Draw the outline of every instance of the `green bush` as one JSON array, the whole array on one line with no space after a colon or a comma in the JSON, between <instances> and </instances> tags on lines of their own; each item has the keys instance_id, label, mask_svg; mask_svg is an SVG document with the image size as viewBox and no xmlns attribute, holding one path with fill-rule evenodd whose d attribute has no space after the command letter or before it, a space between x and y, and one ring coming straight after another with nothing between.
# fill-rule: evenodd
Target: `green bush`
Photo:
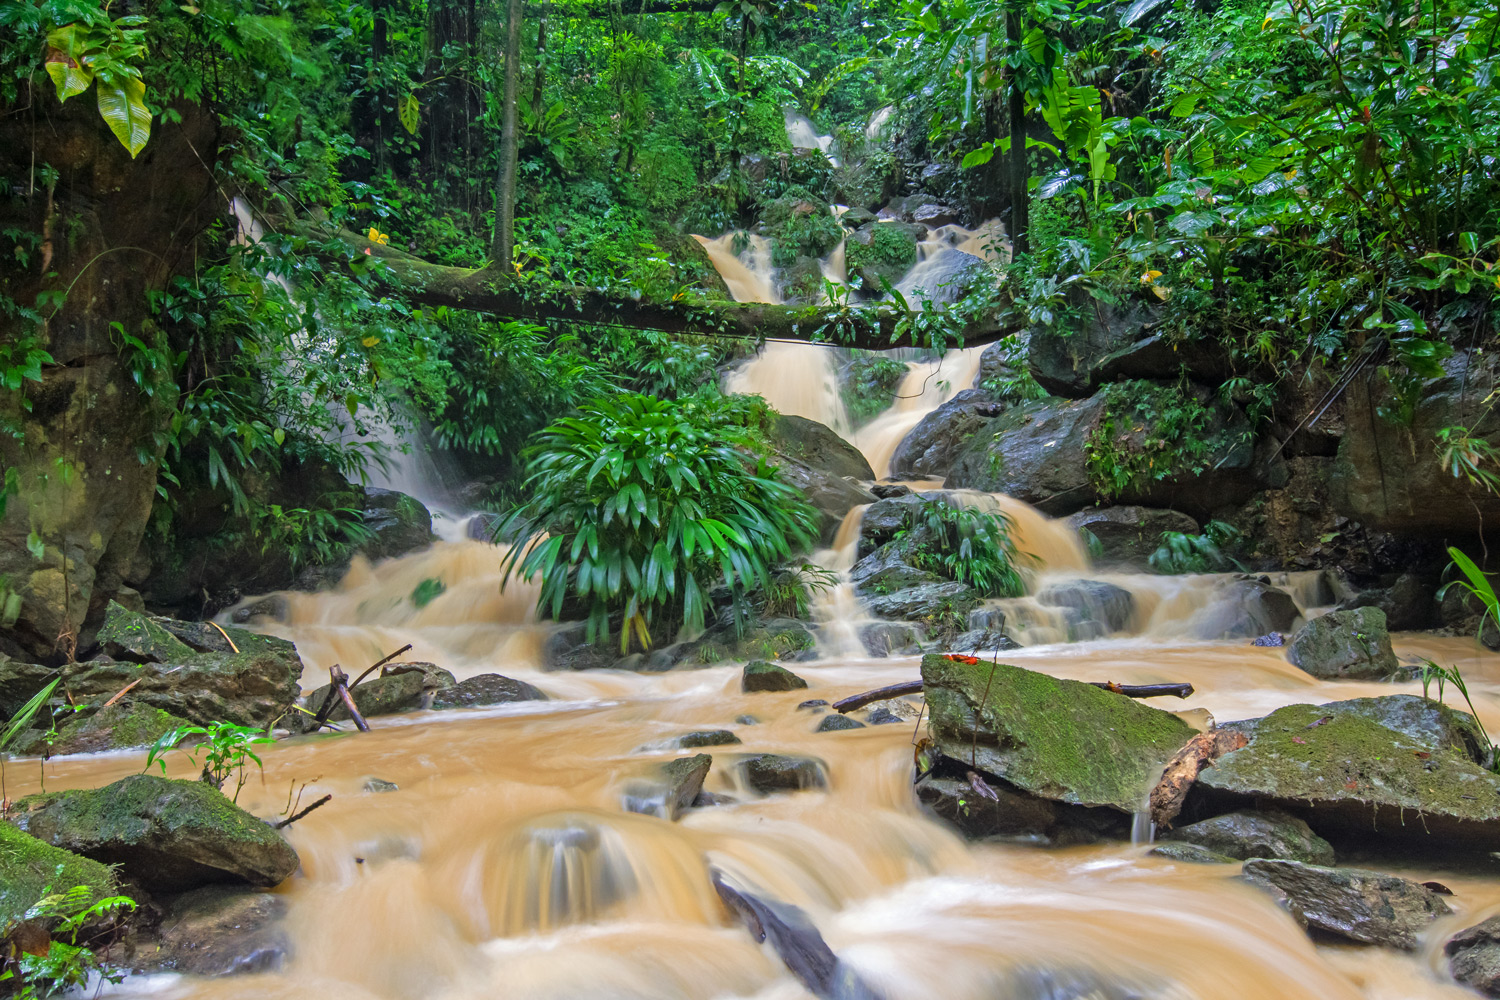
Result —
<instances>
[{"instance_id":1,"label":"green bush","mask_svg":"<svg viewBox=\"0 0 1500 1000\"><path fill-rule=\"evenodd\" d=\"M858 426L872 419L890 407L898 387L909 371L907 366L899 361L876 354L865 357L858 357L850 363L841 384L841 393L846 411L852 423Z\"/></svg>"},{"instance_id":2,"label":"green bush","mask_svg":"<svg viewBox=\"0 0 1500 1000\"><path fill-rule=\"evenodd\" d=\"M876 224L871 231L871 239L868 244L851 239L847 245L846 256L848 267L853 269L867 265L882 265L894 268L906 269L916 262L916 241L904 227L892 224Z\"/></svg>"},{"instance_id":3,"label":"green bush","mask_svg":"<svg viewBox=\"0 0 1500 1000\"><path fill-rule=\"evenodd\" d=\"M1098 424L1085 441L1086 466L1092 483L1104 499L1111 499L1129 490L1140 490L1152 483L1180 475L1199 475L1207 469L1210 457L1229 440L1213 406L1206 402L1186 383L1163 385L1143 380L1110 383L1101 393L1106 403Z\"/></svg>"},{"instance_id":4,"label":"green bush","mask_svg":"<svg viewBox=\"0 0 1500 1000\"><path fill-rule=\"evenodd\" d=\"M916 568L926 569L967 585L988 597L1016 597L1025 593L1025 582L1017 566L1018 556L1011 533L1012 521L1004 512L957 507L943 500L928 500L909 513L903 536L914 540L909 559Z\"/></svg>"},{"instance_id":5,"label":"green bush","mask_svg":"<svg viewBox=\"0 0 1500 1000\"><path fill-rule=\"evenodd\" d=\"M524 454L528 471L525 489L531 498L504 520L498 534L506 538L517 528L531 543L515 546L504 561L504 577L541 578L540 610L557 618L570 600L586 611L589 642L605 637L619 620L622 652L636 639L642 648L651 647L651 629L703 629L710 607L708 589L721 582L739 608L750 591L770 583L772 566L815 538L815 513L794 488L779 481L763 458L753 461L735 446L744 440L742 432L695 415L688 407L642 394L597 400L540 432Z\"/></svg>"},{"instance_id":6,"label":"green bush","mask_svg":"<svg viewBox=\"0 0 1500 1000\"><path fill-rule=\"evenodd\" d=\"M1244 568L1224 550L1232 547L1241 537L1237 529L1227 523L1215 520L1205 524L1201 534L1189 534L1181 532L1163 532L1161 538L1162 545L1148 558L1149 567L1158 574L1171 575L1228 571L1232 568Z\"/></svg>"}]
</instances>

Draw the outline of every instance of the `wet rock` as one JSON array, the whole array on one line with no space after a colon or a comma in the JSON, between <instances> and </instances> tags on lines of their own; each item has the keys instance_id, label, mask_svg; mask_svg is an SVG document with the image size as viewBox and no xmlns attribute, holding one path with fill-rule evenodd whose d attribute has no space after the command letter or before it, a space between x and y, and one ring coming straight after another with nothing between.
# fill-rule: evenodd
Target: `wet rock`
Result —
<instances>
[{"instance_id":1,"label":"wet rock","mask_svg":"<svg viewBox=\"0 0 1500 1000\"><path fill-rule=\"evenodd\" d=\"M847 415L854 426L859 427L891 406L899 385L909 371L905 365L882 356L881 355L858 356L839 369L839 390ZM871 488L877 497L882 494Z\"/></svg>"},{"instance_id":2,"label":"wet rock","mask_svg":"<svg viewBox=\"0 0 1500 1000\"><path fill-rule=\"evenodd\" d=\"M543 663L546 670L571 670L604 669L613 666L619 657L617 644L612 647L608 642L590 643L586 641L586 625L580 622L562 626L550 634L543 646Z\"/></svg>"},{"instance_id":3,"label":"wet rock","mask_svg":"<svg viewBox=\"0 0 1500 1000\"><path fill-rule=\"evenodd\" d=\"M1450 975L1487 997L1500 997L1500 915L1488 919L1453 936L1444 946L1444 954L1448 957Z\"/></svg>"},{"instance_id":4,"label":"wet rock","mask_svg":"<svg viewBox=\"0 0 1500 1000\"><path fill-rule=\"evenodd\" d=\"M163 735L181 726L189 725L188 721L153 707L129 701L122 701L85 716L76 717L63 726L51 743L50 752L53 756L138 748L151 746Z\"/></svg>"},{"instance_id":5,"label":"wet rock","mask_svg":"<svg viewBox=\"0 0 1500 1000\"><path fill-rule=\"evenodd\" d=\"M233 609L230 613L230 620L237 624L247 624L263 621L286 623L289 618L289 607L285 597L277 594L256 599Z\"/></svg>"},{"instance_id":6,"label":"wet rock","mask_svg":"<svg viewBox=\"0 0 1500 1000\"><path fill-rule=\"evenodd\" d=\"M974 758L977 769L1003 779L1024 792L1070 804L1105 807L1133 814L1166 762L1195 734L1191 727L1173 715L1085 683L1057 678L1005 664L967 664L935 655L924 656L921 669L932 734L940 753L955 760Z\"/></svg>"},{"instance_id":7,"label":"wet rock","mask_svg":"<svg viewBox=\"0 0 1500 1000\"><path fill-rule=\"evenodd\" d=\"M920 714L924 714L922 709L916 704L903 698L893 698L869 703L865 708L867 715L867 720L872 724L880 724L874 721L874 716L878 713L884 713L899 721L911 721L917 719Z\"/></svg>"},{"instance_id":8,"label":"wet rock","mask_svg":"<svg viewBox=\"0 0 1500 1000\"><path fill-rule=\"evenodd\" d=\"M143 942L126 964L141 973L172 972L205 976L216 976L276 971L283 966L290 949L290 939L281 926L287 907L283 896L224 886L208 886L185 893L172 901L153 942Z\"/></svg>"},{"instance_id":9,"label":"wet rock","mask_svg":"<svg viewBox=\"0 0 1500 1000\"><path fill-rule=\"evenodd\" d=\"M882 545L860 560L850 572L850 579L859 594L880 594L918 585L942 582L937 574L914 567L907 560L910 556L908 546L902 543L891 542Z\"/></svg>"},{"instance_id":10,"label":"wet rock","mask_svg":"<svg viewBox=\"0 0 1500 1000\"><path fill-rule=\"evenodd\" d=\"M815 758L767 753L741 756L734 765L740 781L745 787L761 794L827 788L826 768L822 761Z\"/></svg>"},{"instance_id":11,"label":"wet rock","mask_svg":"<svg viewBox=\"0 0 1500 1000\"><path fill-rule=\"evenodd\" d=\"M1332 865L1335 860L1334 850L1328 842L1313 832L1305 821L1284 813L1243 810L1182 826L1165 835L1169 839L1195 845L1229 858L1243 860L1258 858L1293 860L1318 865Z\"/></svg>"},{"instance_id":12,"label":"wet rock","mask_svg":"<svg viewBox=\"0 0 1500 1000\"><path fill-rule=\"evenodd\" d=\"M1253 638L1271 632L1288 632L1301 615L1293 598L1282 590L1256 579L1243 578L1228 581L1219 587L1211 604L1198 615L1194 623L1194 634L1201 639Z\"/></svg>"},{"instance_id":13,"label":"wet rock","mask_svg":"<svg viewBox=\"0 0 1500 1000\"><path fill-rule=\"evenodd\" d=\"M1129 627L1134 611L1134 599L1129 591L1111 584L1089 580L1075 580L1046 588L1037 594L1037 600L1044 605L1070 608L1079 612L1083 620L1100 622L1110 632L1124 631Z\"/></svg>"},{"instance_id":14,"label":"wet rock","mask_svg":"<svg viewBox=\"0 0 1500 1000\"><path fill-rule=\"evenodd\" d=\"M1007 623L1006 613L1003 609L991 606L982 606L970 612L967 621L970 630L981 630L1002 631Z\"/></svg>"},{"instance_id":15,"label":"wet rock","mask_svg":"<svg viewBox=\"0 0 1500 1000\"><path fill-rule=\"evenodd\" d=\"M1098 366L1109 355L1136 342L1153 319L1153 309L1143 304L1127 305L1123 310L1083 295L1073 294L1074 306L1082 305L1083 328L1063 331L1032 330L1029 340L1028 362L1033 376L1042 387L1054 395L1081 398L1090 396L1100 384Z\"/></svg>"},{"instance_id":16,"label":"wet rock","mask_svg":"<svg viewBox=\"0 0 1500 1000\"><path fill-rule=\"evenodd\" d=\"M960 215L957 209L944 205L932 203L926 203L910 209L909 214L911 221L929 228L936 228L958 222Z\"/></svg>"},{"instance_id":17,"label":"wet rock","mask_svg":"<svg viewBox=\"0 0 1500 1000\"><path fill-rule=\"evenodd\" d=\"M1239 859L1218 853L1195 843L1168 841L1155 845L1148 855L1181 862L1203 864L1235 864Z\"/></svg>"},{"instance_id":18,"label":"wet rock","mask_svg":"<svg viewBox=\"0 0 1500 1000\"><path fill-rule=\"evenodd\" d=\"M676 747L683 749L687 749L703 747L741 744L740 738L727 729L694 731L676 738L673 742Z\"/></svg>"},{"instance_id":19,"label":"wet rock","mask_svg":"<svg viewBox=\"0 0 1500 1000\"><path fill-rule=\"evenodd\" d=\"M1258 647L1271 647L1280 648L1286 645L1287 636L1283 633L1277 632L1271 632L1251 640L1251 645Z\"/></svg>"},{"instance_id":20,"label":"wet rock","mask_svg":"<svg viewBox=\"0 0 1500 1000\"><path fill-rule=\"evenodd\" d=\"M1196 534L1201 530L1198 522L1186 514L1177 511L1135 506L1116 506L1087 509L1071 515L1065 520L1073 528L1090 532L1099 543L1100 559L1142 567L1161 544L1161 537L1164 532L1180 532L1186 534Z\"/></svg>"},{"instance_id":21,"label":"wet rock","mask_svg":"<svg viewBox=\"0 0 1500 1000\"><path fill-rule=\"evenodd\" d=\"M396 668L415 668L380 676L373 676L357 684L350 693L361 715L367 718L414 711L435 700L437 691L455 689L456 682L452 674L431 663L392 664ZM307 694L305 705L308 711L316 714L333 691L332 685L324 685ZM335 722L349 719L349 714L341 699L334 695L333 707L327 718ZM305 729L311 729L312 717L298 712L295 722Z\"/></svg>"},{"instance_id":22,"label":"wet rock","mask_svg":"<svg viewBox=\"0 0 1500 1000\"><path fill-rule=\"evenodd\" d=\"M1382 680L1392 678L1397 672L1399 665L1391 646L1384 613L1375 607L1362 607L1352 610L1330 612L1312 620L1296 633L1288 649L1287 660L1313 676L1325 679Z\"/></svg>"},{"instance_id":23,"label":"wet rock","mask_svg":"<svg viewBox=\"0 0 1500 1000\"><path fill-rule=\"evenodd\" d=\"M174 892L220 882L241 882L273 888L296 871L299 861L296 852L268 825L238 807L212 786L196 781L177 781L139 773L98 789L74 790L31 796L17 803L16 825L45 842L101 862L120 866L124 875L151 891Z\"/></svg>"},{"instance_id":24,"label":"wet rock","mask_svg":"<svg viewBox=\"0 0 1500 1000\"><path fill-rule=\"evenodd\" d=\"M923 779L916 787L919 801L927 812L950 824L968 839L1026 840L1059 846L1093 842L1106 834L1123 835L1128 833L1128 820L1110 810L1088 809L1045 799L1026 793L998 779L987 780L988 794L982 793L962 774L968 767L966 760L958 762L949 761L939 765L943 772Z\"/></svg>"},{"instance_id":25,"label":"wet rock","mask_svg":"<svg viewBox=\"0 0 1500 1000\"><path fill-rule=\"evenodd\" d=\"M958 616L960 622L980 600L976 592L963 583L949 581L923 584L868 598L867 605L871 613L883 618L898 619L935 619L944 615Z\"/></svg>"},{"instance_id":26,"label":"wet rock","mask_svg":"<svg viewBox=\"0 0 1500 1000\"><path fill-rule=\"evenodd\" d=\"M984 390L966 388L925 416L901 442L891 457L891 477L916 479L941 478L945 476L972 436L987 424L992 412L981 413L980 408L986 404L993 404L994 398Z\"/></svg>"},{"instance_id":27,"label":"wet rock","mask_svg":"<svg viewBox=\"0 0 1500 1000\"><path fill-rule=\"evenodd\" d=\"M481 674L463 680L452 686L439 688L432 696L431 705L432 709L443 709L484 706L519 701L545 701L548 697L532 684L496 674Z\"/></svg>"},{"instance_id":28,"label":"wet rock","mask_svg":"<svg viewBox=\"0 0 1500 1000\"><path fill-rule=\"evenodd\" d=\"M373 532L373 538L360 546L360 551L372 560L392 558L425 548L435 540L431 527L431 516L426 507L413 497L397 491L374 487L365 487L364 525Z\"/></svg>"},{"instance_id":29,"label":"wet rock","mask_svg":"<svg viewBox=\"0 0 1500 1000\"><path fill-rule=\"evenodd\" d=\"M97 639L103 652L112 659L139 663L172 663L191 658L196 651L181 640L154 617L128 609L113 600L107 607L105 623L98 630Z\"/></svg>"},{"instance_id":30,"label":"wet rock","mask_svg":"<svg viewBox=\"0 0 1500 1000\"><path fill-rule=\"evenodd\" d=\"M988 629L966 631L944 645L953 652L972 653L1013 650L1022 648L1020 644L1004 633L996 630Z\"/></svg>"},{"instance_id":31,"label":"wet rock","mask_svg":"<svg viewBox=\"0 0 1500 1000\"><path fill-rule=\"evenodd\" d=\"M835 713L831 713L823 717L814 731L818 733L849 730L865 728L864 724L846 715Z\"/></svg>"},{"instance_id":32,"label":"wet rock","mask_svg":"<svg viewBox=\"0 0 1500 1000\"><path fill-rule=\"evenodd\" d=\"M626 811L658 816L670 820L676 820L681 812L690 807L701 792L703 784L712 765L712 757L706 753L677 759L659 766L656 779L632 784L626 791L624 805Z\"/></svg>"},{"instance_id":33,"label":"wet rock","mask_svg":"<svg viewBox=\"0 0 1500 1000\"><path fill-rule=\"evenodd\" d=\"M1417 935L1434 920L1452 911L1439 895L1417 882L1395 876L1367 870L1320 867L1289 860L1255 859L1244 864L1243 876L1253 884L1268 886L1279 892L1288 911L1308 928L1358 943L1413 950L1418 946Z\"/></svg>"},{"instance_id":34,"label":"wet rock","mask_svg":"<svg viewBox=\"0 0 1500 1000\"><path fill-rule=\"evenodd\" d=\"M753 716L746 714L736 716L734 720L736 724L743 725L758 725L760 720Z\"/></svg>"},{"instance_id":35,"label":"wet rock","mask_svg":"<svg viewBox=\"0 0 1500 1000\"><path fill-rule=\"evenodd\" d=\"M908 720L884 707L871 710L867 713L866 720L868 725L873 726L891 724L898 724Z\"/></svg>"},{"instance_id":36,"label":"wet rock","mask_svg":"<svg viewBox=\"0 0 1500 1000\"><path fill-rule=\"evenodd\" d=\"M65 893L82 885L91 889L90 902L117 893L115 874L105 865L54 846L26 833L7 822L0 821L0 928L20 919L46 892Z\"/></svg>"},{"instance_id":37,"label":"wet rock","mask_svg":"<svg viewBox=\"0 0 1500 1000\"><path fill-rule=\"evenodd\" d=\"M930 500L945 496L940 493L912 493L907 487L904 492L872 503L864 512L861 519L859 551L863 559L883 545L895 539L898 533L908 528L914 513Z\"/></svg>"},{"instance_id":38,"label":"wet rock","mask_svg":"<svg viewBox=\"0 0 1500 1000\"><path fill-rule=\"evenodd\" d=\"M727 612L699 640L674 646L661 660L651 660L644 669L668 669L675 666L711 665L728 661L795 659L815 649L816 641L807 623L792 619L763 619L737 630Z\"/></svg>"},{"instance_id":39,"label":"wet rock","mask_svg":"<svg viewBox=\"0 0 1500 1000\"><path fill-rule=\"evenodd\" d=\"M880 499L892 499L912 495L912 490L907 485L896 483L874 483L870 488L871 493Z\"/></svg>"},{"instance_id":40,"label":"wet rock","mask_svg":"<svg viewBox=\"0 0 1500 1000\"><path fill-rule=\"evenodd\" d=\"M1333 706L1291 705L1258 720L1227 724L1248 734L1249 745L1222 757L1200 775L1188 797L1186 813L1197 816L1247 805L1284 810L1303 817L1318 834L1338 842L1339 835L1354 836L1362 844L1393 841L1489 850L1500 836L1500 777L1488 772L1460 750L1418 740L1377 723L1361 711L1339 710Z\"/></svg>"},{"instance_id":41,"label":"wet rock","mask_svg":"<svg viewBox=\"0 0 1500 1000\"><path fill-rule=\"evenodd\" d=\"M396 783L375 777L371 777L366 779L362 787L364 791L370 793L381 794L399 791L399 787Z\"/></svg>"},{"instance_id":42,"label":"wet rock","mask_svg":"<svg viewBox=\"0 0 1500 1000\"><path fill-rule=\"evenodd\" d=\"M1351 610L1366 607L1378 608L1385 616L1387 628L1396 631L1405 631L1429 628L1435 625L1439 619L1434 587L1416 573L1404 573L1387 587L1363 591L1341 602L1335 610Z\"/></svg>"},{"instance_id":43,"label":"wet rock","mask_svg":"<svg viewBox=\"0 0 1500 1000\"><path fill-rule=\"evenodd\" d=\"M807 682L792 672L778 665L764 661L752 661L743 668L741 687L743 692L782 692L807 688Z\"/></svg>"},{"instance_id":44,"label":"wet rock","mask_svg":"<svg viewBox=\"0 0 1500 1000\"><path fill-rule=\"evenodd\" d=\"M18 661L0 653L0 717L8 721L38 692L59 675L58 669Z\"/></svg>"},{"instance_id":45,"label":"wet rock","mask_svg":"<svg viewBox=\"0 0 1500 1000\"><path fill-rule=\"evenodd\" d=\"M875 479L873 470L860 452L831 429L815 421L792 415L777 415L766 430L766 437L778 465L781 478L800 489L823 516L823 533L825 540L831 540L846 514L856 506L873 502L875 497L858 484Z\"/></svg>"},{"instance_id":46,"label":"wet rock","mask_svg":"<svg viewBox=\"0 0 1500 1000\"><path fill-rule=\"evenodd\" d=\"M828 708L829 702L825 699L810 699L802 702L797 705L797 711L803 711L804 710L819 713Z\"/></svg>"},{"instance_id":47,"label":"wet rock","mask_svg":"<svg viewBox=\"0 0 1500 1000\"><path fill-rule=\"evenodd\" d=\"M1324 715L1338 716L1348 714L1368 719L1420 743L1429 750L1450 750L1487 769L1493 760L1487 738L1473 716L1419 695L1397 694L1332 702L1318 706ZM1252 736L1259 720L1236 724Z\"/></svg>"},{"instance_id":48,"label":"wet rock","mask_svg":"<svg viewBox=\"0 0 1500 1000\"><path fill-rule=\"evenodd\" d=\"M920 652L926 637L925 630L906 623L891 622L873 624L861 627L859 635L861 642L868 654L874 657L883 657L909 655Z\"/></svg>"},{"instance_id":49,"label":"wet rock","mask_svg":"<svg viewBox=\"0 0 1500 1000\"><path fill-rule=\"evenodd\" d=\"M1055 399L1031 402L1012 408L989 424L984 433L974 435L953 463L944 486L1004 493L1032 504L1051 515L1065 515L1098 499L1085 462L1087 438L1099 420L1104 404L1100 398L1079 401Z\"/></svg>"}]
</instances>

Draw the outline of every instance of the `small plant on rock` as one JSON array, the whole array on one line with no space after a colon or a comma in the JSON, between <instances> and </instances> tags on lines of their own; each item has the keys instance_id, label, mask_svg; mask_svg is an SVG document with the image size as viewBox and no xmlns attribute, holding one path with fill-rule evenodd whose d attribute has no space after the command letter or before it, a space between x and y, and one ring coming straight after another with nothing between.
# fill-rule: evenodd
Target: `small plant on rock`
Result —
<instances>
[{"instance_id":1,"label":"small plant on rock","mask_svg":"<svg viewBox=\"0 0 1500 1000\"><path fill-rule=\"evenodd\" d=\"M1025 593L1025 582L1017 566L1019 556L1012 537L1012 520L1002 512L957 507L943 500L930 500L915 508L908 518L908 526L904 533L917 540L911 556L912 564L918 568L930 570L972 587L986 597L1015 597Z\"/></svg>"},{"instance_id":2,"label":"small plant on rock","mask_svg":"<svg viewBox=\"0 0 1500 1000\"><path fill-rule=\"evenodd\" d=\"M1241 536L1238 530L1227 523L1215 520L1207 523L1200 534L1167 531L1162 533L1160 546L1148 559L1149 567L1158 574L1175 575L1198 573L1226 572L1232 569L1245 569L1242 565L1225 551L1237 543Z\"/></svg>"},{"instance_id":3,"label":"small plant on rock","mask_svg":"<svg viewBox=\"0 0 1500 1000\"><path fill-rule=\"evenodd\" d=\"M247 779L245 769L252 762L259 770L264 766L251 746L275 742L268 735L254 728L221 721L205 726L192 725L178 727L162 735L149 750L144 770L155 764L166 774L166 754L174 748L185 754L196 766L203 753L202 780L221 789L232 773L238 780L231 800L236 801ZM183 746L185 740L202 738L192 746Z\"/></svg>"}]
</instances>

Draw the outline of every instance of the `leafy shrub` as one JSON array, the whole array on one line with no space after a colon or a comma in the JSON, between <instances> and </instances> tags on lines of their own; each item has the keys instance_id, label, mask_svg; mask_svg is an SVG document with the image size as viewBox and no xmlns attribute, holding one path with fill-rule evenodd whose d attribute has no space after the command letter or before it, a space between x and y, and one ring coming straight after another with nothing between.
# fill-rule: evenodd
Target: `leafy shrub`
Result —
<instances>
[{"instance_id":1,"label":"leafy shrub","mask_svg":"<svg viewBox=\"0 0 1500 1000\"><path fill-rule=\"evenodd\" d=\"M917 250L915 240L904 227L893 224L878 224L871 228L871 238L868 244L851 238L846 247L846 257L848 268L854 269L870 264L905 270L915 263Z\"/></svg>"},{"instance_id":2,"label":"leafy shrub","mask_svg":"<svg viewBox=\"0 0 1500 1000\"><path fill-rule=\"evenodd\" d=\"M1162 545L1148 557L1148 564L1154 572L1165 575L1222 572L1235 568L1244 569L1241 565L1224 551L1239 540L1240 534L1232 525L1215 520L1207 522L1201 534L1189 534L1181 532L1163 532L1161 538Z\"/></svg>"},{"instance_id":3,"label":"leafy shrub","mask_svg":"<svg viewBox=\"0 0 1500 1000\"><path fill-rule=\"evenodd\" d=\"M1185 383L1162 385L1143 380L1112 383L1101 392L1105 405L1098 424L1085 441L1086 466L1092 483L1105 500L1129 491L1141 491L1154 482L1180 475L1198 475L1205 471L1213 454L1228 443L1228 431L1221 426L1214 409Z\"/></svg>"},{"instance_id":4,"label":"leafy shrub","mask_svg":"<svg viewBox=\"0 0 1500 1000\"><path fill-rule=\"evenodd\" d=\"M259 769L263 764L251 746L275 742L267 734L254 728L218 721L205 726L193 725L181 726L162 735L149 750L143 771L155 764L166 774L165 754L174 749L180 750L197 766L199 754L203 753L203 780L221 789L232 773L237 775L237 784L232 798L235 802L246 780L245 768L252 762ZM189 738L201 741L191 746L183 746Z\"/></svg>"},{"instance_id":5,"label":"leafy shrub","mask_svg":"<svg viewBox=\"0 0 1500 1000\"><path fill-rule=\"evenodd\" d=\"M53 892L51 887L44 889L41 898L16 921L0 924L0 973L0 990L25 1000L78 994L94 980L95 989L105 981L116 985L124 980L123 972L100 960L90 948L77 942L79 933L87 927L92 931L91 941L96 940L102 924L136 908L136 901L126 896L99 897L99 891L90 885L76 885L64 892ZM21 945L36 928L51 926L44 948L38 949L33 939L29 948ZM12 991L8 981L19 979L19 988Z\"/></svg>"},{"instance_id":6,"label":"leafy shrub","mask_svg":"<svg viewBox=\"0 0 1500 1000\"><path fill-rule=\"evenodd\" d=\"M1015 597L1025 593L1025 582L1017 566L1019 556L1011 535L1012 521L1004 512L957 507L943 500L930 500L914 508L907 516L907 529L897 537L911 537L915 542L910 557L912 564L965 584L989 597Z\"/></svg>"},{"instance_id":7,"label":"leafy shrub","mask_svg":"<svg viewBox=\"0 0 1500 1000\"><path fill-rule=\"evenodd\" d=\"M769 584L772 566L815 538L815 513L794 488L780 482L762 457L753 463L735 446L744 436L733 429L693 418L692 410L648 395L625 395L596 401L540 432L526 451L528 500L503 521L497 533L504 537L517 528L530 541L514 547L503 562L504 577L541 578L539 609L557 618L571 599L586 611L589 642L610 634L619 615L622 652L635 640L649 649L652 629L680 625L700 631L710 610L708 590L716 581L726 586L738 606L752 589Z\"/></svg>"},{"instance_id":8,"label":"leafy shrub","mask_svg":"<svg viewBox=\"0 0 1500 1000\"><path fill-rule=\"evenodd\" d=\"M873 355L856 358L850 362L841 381L841 395L850 420L857 426L869 421L890 407L897 389L909 370L905 364L885 356Z\"/></svg>"}]
</instances>

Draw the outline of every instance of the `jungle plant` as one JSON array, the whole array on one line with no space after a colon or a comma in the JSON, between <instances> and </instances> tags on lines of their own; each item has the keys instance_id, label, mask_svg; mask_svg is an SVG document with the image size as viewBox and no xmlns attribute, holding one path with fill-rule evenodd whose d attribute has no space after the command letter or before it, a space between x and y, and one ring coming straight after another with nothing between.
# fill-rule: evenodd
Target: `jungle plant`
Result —
<instances>
[{"instance_id":1,"label":"jungle plant","mask_svg":"<svg viewBox=\"0 0 1500 1000\"><path fill-rule=\"evenodd\" d=\"M87 885L78 885L58 894L49 886L42 895L18 920L0 926L0 983L19 980L20 986L14 995L21 1000L36 1000L69 994L86 986L96 976L108 983L121 983L124 975L102 963L88 946L78 944L78 935L86 928L95 927L123 911L135 910L137 903L126 895L97 898L99 890ZM52 925L51 931L34 931Z\"/></svg>"},{"instance_id":2,"label":"jungle plant","mask_svg":"<svg viewBox=\"0 0 1500 1000\"><path fill-rule=\"evenodd\" d=\"M634 642L650 649L653 630L702 629L710 609L708 590L717 580L739 606L750 592L771 582L771 567L815 538L815 513L795 489L780 481L763 457L753 460L736 447L744 438L736 429L694 420L686 407L646 395L626 395L585 404L577 416L562 419L539 433L525 452L528 500L505 519L496 534L530 539L513 547L503 562L504 578L542 579L538 610L557 618L568 600L587 610L587 638L592 642L612 633L612 621L619 621L622 653Z\"/></svg>"},{"instance_id":3,"label":"jungle plant","mask_svg":"<svg viewBox=\"0 0 1500 1000\"><path fill-rule=\"evenodd\" d=\"M1469 713L1476 722L1475 728L1485 742L1486 754L1492 770L1500 769L1500 761L1497 757L1495 745L1482 725L1478 723L1479 716L1471 699L1460 669L1455 665L1445 667L1428 658L1419 668L1419 674L1423 689L1423 698L1429 698L1429 686L1435 684L1437 691L1437 703L1443 703L1445 685L1451 684L1462 696L1469 709Z\"/></svg>"},{"instance_id":4,"label":"jungle plant","mask_svg":"<svg viewBox=\"0 0 1500 1000\"><path fill-rule=\"evenodd\" d=\"M275 742L265 731L218 720L206 726L192 725L178 727L162 735L149 750L144 770L149 770L154 763L166 774L166 753L175 749L185 754L196 766L199 762L199 753L203 755L202 780L221 789L232 773L238 780L231 800L235 802L247 779L246 768L251 762L259 769L263 768L261 760L251 747ZM200 737L202 741L187 747L183 741Z\"/></svg>"},{"instance_id":5,"label":"jungle plant","mask_svg":"<svg viewBox=\"0 0 1500 1000\"><path fill-rule=\"evenodd\" d=\"M29 728L60 682L60 678L52 681L30 699L14 714L0 733L0 804L8 800L5 790L5 761L8 756L8 749L21 734ZM41 786L45 792L45 767L42 767ZM51 722L49 712L49 728L55 728Z\"/></svg>"},{"instance_id":6,"label":"jungle plant","mask_svg":"<svg viewBox=\"0 0 1500 1000\"><path fill-rule=\"evenodd\" d=\"M1025 582L1017 565L1021 557L1014 545L1011 519L1004 512L957 507L944 500L928 500L908 513L907 527L897 538L911 538L914 543L911 560L916 567L933 571L965 584L990 597L1015 597L1025 593Z\"/></svg>"},{"instance_id":7,"label":"jungle plant","mask_svg":"<svg viewBox=\"0 0 1500 1000\"><path fill-rule=\"evenodd\" d=\"M1243 566L1225 551L1237 543L1241 536L1238 530L1228 523L1212 520L1205 524L1200 534L1168 531L1161 533L1161 545L1148 557L1148 564L1154 573L1166 575L1225 572L1233 568L1244 570Z\"/></svg>"},{"instance_id":8,"label":"jungle plant","mask_svg":"<svg viewBox=\"0 0 1500 1000\"><path fill-rule=\"evenodd\" d=\"M1186 382L1162 385L1143 380L1110 383L1101 393L1106 403L1097 425L1085 439L1086 465L1092 483L1103 499L1112 499L1128 491L1140 492L1156 482L1178 475L1199 475L1208 469L1210 456L1229 442L1227 430L1216 428L1216 412Z\"/></svg>"},{"instance_id":9,"label":"jungle plant","mask_svg":"<svg viewBox=\"0 0 1500 1000\"><path fill-rule=\"evenodd\" d=\"M760 613L767 618L783 617L804 619L809 616L814 595L831 589L838 584L837 574L819 565L804 562L796 565L784 567L775 572L760 592L758 601Z\"/></svg>"},{"instance_id":10,"label":"jungle plant","mask_svg":"<svg viewBox=\"0 0 1500 1000\"><path fill-rule=\"evenodd\" d=\"M1492 623L1500 627L1500 600L1488 576L1471 558L1455 547L1449 547L1448 552L1452 561L1450 568L1457 567L1464 578L1450 581L1437 592L1436 599L1440 601L1450 588L1456 586L1466 591L1482 605L1481 617L1476 627L1476 639L1482 635L1487 624Z\"/></svg>"}]
</instances>

